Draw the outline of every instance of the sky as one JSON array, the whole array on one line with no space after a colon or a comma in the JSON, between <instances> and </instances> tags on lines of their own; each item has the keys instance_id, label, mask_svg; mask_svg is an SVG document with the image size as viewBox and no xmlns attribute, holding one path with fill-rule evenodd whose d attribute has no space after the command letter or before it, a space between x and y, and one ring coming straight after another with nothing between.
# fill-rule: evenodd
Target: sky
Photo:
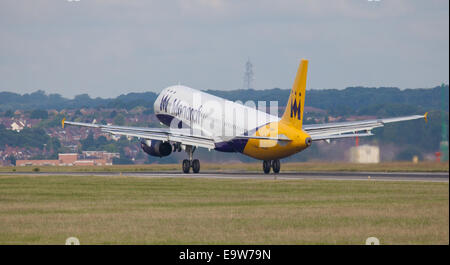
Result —
<instances>
[{"instance_id":1,"label":"sky","mask_svg":"<svg viewBox=\"0 0 450 265\"><path fill-rule=\"evenodd\" d=\"M350 86L417 88L428 88L449 82L449 0L278 0L169 0L163 1L141 0L0 0L0 91L9 91L22 94L42 90L49 94L58 93L68 98L85 93L95 97L109 98L132 92L159 91L168 86L180 83L198 89L232 90L243 88L245 64L248 59L252 62L254 75L253 89L291 88L301 57L309 60L307 89L343 89Z\"/></svg>"}]
</instances>

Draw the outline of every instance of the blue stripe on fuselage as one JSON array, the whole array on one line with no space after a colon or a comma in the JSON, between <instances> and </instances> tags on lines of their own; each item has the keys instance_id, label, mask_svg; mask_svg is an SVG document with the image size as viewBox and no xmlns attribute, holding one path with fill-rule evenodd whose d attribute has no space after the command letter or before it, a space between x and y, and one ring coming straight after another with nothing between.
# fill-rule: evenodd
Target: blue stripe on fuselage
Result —
<instances>
[{"instance_id":1,"label":"blue stripe on fuselage","mask_svg":"<svg viewBox=\"0 0 450 265\"><path fill-rule=\"evenodd\" d=\"M232 139L234 140L215 143L215 149L216 151L225 152L238 152L242 153L244 151L245 147L248 142L248 139ZM156 114L156 116L160 122L169 127L170 127L172 121L175 117L171 115L165 114ZM253 129L249 132L246 131L244 134L246 136L255 134L258 129L266 125L267 124L265 124Z\"/></svg>"},{"instance_id":2,"label":"blue stripe on fuselage","mask_svg":"<svg viewBox=\"0 0 450 265\"><path fill-rule=\"evenodd\" d=\"M223 152L238 152L243 153L244 150L246 145L247 144L249 139L232 139L234 140L224 142L216 143L215 146L215 150ZM244 132L245 137L246 136L250 135L254 135L260 128L267 125L269 123L267 123L249 131Z\"/></svg>"},{"instance_id":3,"label":"blue stripe on fuselage","mask_svg":"<svg viewBox=\"0 0 450 265\"><path fill-rule=\"evenodd\" d=\"M215 144L215 150L222 152L238 152L242 153L248 141L248 139L232 139L234 140L216 143Z\"/></svg>"},{"instance_id":4,"label":"blue stripe on fuselage","mask_svg":"<svg viewBox=\"0 0 450 265\"><path fill-rule=\"evenodd\" d=\"M172 121L174 117L170 115L164 114L156 114L156 116L160 122L169 127L170 127Z\"/></svg>"}]
</instances>

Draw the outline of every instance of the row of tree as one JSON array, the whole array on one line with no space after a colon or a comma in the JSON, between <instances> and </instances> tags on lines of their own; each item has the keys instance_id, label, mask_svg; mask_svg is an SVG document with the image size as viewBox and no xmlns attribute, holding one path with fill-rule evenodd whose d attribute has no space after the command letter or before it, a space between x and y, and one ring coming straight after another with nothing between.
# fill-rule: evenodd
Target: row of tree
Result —
<instances>
[{"instance_id":1,"label":"row of tree","mask_svg":"<svg viewBox=\"0 0 450 265\"><path fill-rule=\"evenodd\" d=\"M441 86L427 89L408 89L402 90L398 88L382 87L378 88L364 87L350 87L342 90L332 89L308 90L306 94L306 105L326 110L332 115L350 115L359 114L363 115L390 112L398 114L403 111L410 111L404 106L414 106L429 110L441 109L441 98L449 98L449 88L446 84L443 96ZM141 106L152 110L157 94L153 92L129 93L111 99L93 98L86 94L79 95L72 99L65 98L58 94L47 94L40 90L34 93L21 95L13 92L0 92L0 111L7 112L3 115L11 115L13 111L18 109L27 110L40 109L44 110L53 109L69 109L92 108L115 108L132 109ZM280 106L284 106L289 96L290 89L275 88L264 90L234 90L230 91L214 90L207 90L206 92L234 101L238 100L245 102L249 100L258 101L271 101L281 99ZM444 108L448 109L448 101L446 99Z\"/></svg>"}]
</instances>

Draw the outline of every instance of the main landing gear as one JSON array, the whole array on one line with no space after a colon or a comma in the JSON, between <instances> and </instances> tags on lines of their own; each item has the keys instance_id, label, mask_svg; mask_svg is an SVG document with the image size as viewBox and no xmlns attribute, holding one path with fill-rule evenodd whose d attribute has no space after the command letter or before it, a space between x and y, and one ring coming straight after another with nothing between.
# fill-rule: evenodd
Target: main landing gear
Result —
<instances>
[{"instance_id":1,"label":"main landing gear","mask_svg":"<svg viewBox=\"0 0 450 265\"><path fill-rule=\"evenodd\" d=\"M195 151L195 147L191 146L186 146L186 152L188 153L189 157L189 159L184 159L182 163L182 169L184 173L188 173L190 172L190 168L192 168L193 173L199 173L200 169L200 161L197 159L193 159L193 152Z\"/></svg>"},{"instance_id":2,"label":"main landing gear","mask_svg":"<svg viewBox=\"0 0 450 265\"><path fill-rule=\"evenodd\" d=\"M269 174L272 167L274 173L279 173L281 165L280 160L278 159L274 160L267 160L263 161L263 170L265 174Z\"/></svg>"}]
</instances>

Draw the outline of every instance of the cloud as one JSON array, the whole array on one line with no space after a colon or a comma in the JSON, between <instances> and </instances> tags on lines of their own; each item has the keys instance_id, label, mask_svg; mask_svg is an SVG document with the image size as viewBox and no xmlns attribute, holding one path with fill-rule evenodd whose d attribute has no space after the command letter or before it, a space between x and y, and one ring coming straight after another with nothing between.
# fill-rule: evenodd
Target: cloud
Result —
<instances>
[{"instance_id":1,"label":"cloud","mask_svg":"<svg viewBox=\"0 0 450 265\"><path fill-rule=\"evenodd\" d=\"M199 89L235 89L241 87L245 60L250 56L255 68L255 87L261 89L276 87L290 88L299 58L310 58L309 88L343 88L350 85L417 87L430 87L448 81L448 38L448 1L410 1L404 0L371 2L363 0L339 0L335 1L313 0L283 0L274 2L266 0L178 0L170 1L114 0L82 0L76 3L63 0L43 0L37 1L5 0L0 3L0 89L23 93L40 89L69 96L86 93L96 96L110 97L133 91L157 91L178 81Z\"/></svg>"}]
</instances>

